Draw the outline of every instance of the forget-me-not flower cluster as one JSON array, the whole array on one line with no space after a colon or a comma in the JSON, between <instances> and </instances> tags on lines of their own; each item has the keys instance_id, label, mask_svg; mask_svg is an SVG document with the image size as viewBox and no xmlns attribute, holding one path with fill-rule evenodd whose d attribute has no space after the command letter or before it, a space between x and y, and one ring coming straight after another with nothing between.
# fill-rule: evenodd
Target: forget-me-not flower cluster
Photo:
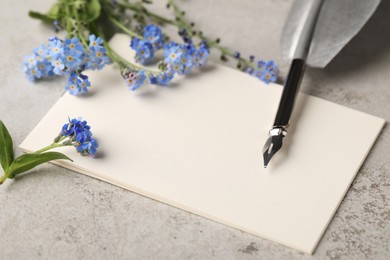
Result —
<instances>
[{"instance_id":1,"label":"forget-me-not flower cluster","mask_svg":"<svg viewBox=\"0 0 390 260\"><path fill-rule=\"evenodd\" d=\"M95 35L90 35L88 48L84 48L84 47L77 37L61 40L57 37L50 38L48 45L40 45L38 48L34 49L31 55L26 56L23 66L24 66L24 71L28 79L32 81L40 78L53 76L56 75L68 77L67 84L65 88L70 94L75 95L88 92L88 88L91 85L87 76L82 73L85 70L91 69L94 70L101 70L105 65L110 63L106 49L103 45L103 40Z\"/></svg>"},{"instance_id":2,"label":"forget-me-not flower cluster","mask_svg":"<svg viewBox=\"0 0 390 260\"><path fill-rule=\"evenodd\" d=\"M268 84L276 81L278 77L279 71L277 64L272 60L268 61L260 60L257 63L257 69L249 68L247 70L248 74L254 76Z\"/></svg>"},{"instance_id":3,"label":"forget-me-not flower cluster","mask_svg":"<svg viewBox=\"0 0 390 260\"><path fill-rule=\"evenodd\" d=\"M69 122L63 125L59 138L64 137L68 137L70 142L76 149L81 155L95 156L95 155L99 146L96 140L92 136L92 132L90 131L90 127L85 120L83 120L80 118L74 119L69 119Z\"/></svg>"},{"instance_id":4,"label":"forget-me-not flower cluster","mask_svg":"<svg viewBox=\"0 0 390 260\"><path fill-rule=\"evenodd\" d=\"M143 39L135 37L132 38L130 45L131 48L136 51L135 60L140 63L144 65L150 64L154 59L154 53L163 47L163 36L162 32L160 28L151 24L144 27Z\"/></svg>"},{"instance_id":5,"label":"forget-me-not flower cluster","mask_svg":"<svg viewBox=\"0 0 390 260\"><path fill-rule=\"evenodd\" d=\"M164 55L164 59L160 65L161 71L156 75L149 74L142 70L140 71L133 71L124 75L125 80L130 90L135 90L142 86L146 81L147 76L151 84L155 84L163 86L167 86L171 81L175 74L182 75L189 75L194 67L201 68L207 65L207 60L209 53L209 49L206 43L202 41L197 48L190 38L183 33L181 34L185 43L181 44L174 42L164 43L161 29L155 25L148 25L144 27L143 39L133 37L129 46L136 52L135 57L136 61L144 65L154 62L155 52L163 49Z\"/></svg>"}]
</instances>

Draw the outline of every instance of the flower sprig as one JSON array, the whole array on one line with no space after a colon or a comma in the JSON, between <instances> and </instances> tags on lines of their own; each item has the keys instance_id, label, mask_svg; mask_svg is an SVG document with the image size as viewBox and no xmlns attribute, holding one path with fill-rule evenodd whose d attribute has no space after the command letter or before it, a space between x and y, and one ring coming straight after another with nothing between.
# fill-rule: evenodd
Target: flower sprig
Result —
<instances>
[{"instance_id":1,"label":"flower sprig","mask_svg":"<svg viewBox=\"0 0 390 260\"><path fill-rule=\"evenodd\" d=\"M255 76L266 83L275 82L278 76L279 72L278 68L275 62L271 60L267 62L263 60L259 60L255 65L255 56L250 54L249 59L245 59L238 51L233 51L227 48L220 45L221 40L218 38L214 40L204 35L202 31L198 31L193 28L196 25L193 23L188 23L184 17L186 13L180 9L174 0L168 0L167 8L173 9L176 19L170 23L174 24L180 28L181 28L180 34L184 37L191 38L196 37L206 42L209 47L219 50L221 54L220 59L224 62L228 61L227 56L237 60L237 68L243 71L245 71L249 74ZM263 66L263 64L267 64L267 66Z\"/></svg>"},{"instance_id":2,"label":"flower sprig","mask_svg":"<svg viewBox=\"0 0 390 260\"><path fill-rule=\"evenodd\" d=\"M0 119L0 162L4 172L0 179L0 185L8 179L13 179L17 175L32 169L41 164L55 160L67 160L72 161L70 158L63 154L58 152L48 152L49 150L60 147L69 146L73 146L81 155L94 157L97 151L98 145L96 139L92 138L92 133L89 126L86 121L81 120L80 118L70 120L70 118L68 123L64 124L58 136L54 139L53 143L33 153L26 153L14 159L13 141L7 129Z\"/></svg>"},{"instance_id":3,"label":"flower sprig","mask_svg":"<svg viewBox=\"0 0 390 260\"><path fill-rule=\"evenodd\" d=\"M81 73L86 69L98 70L102 69L105 65L110 63L106 49L102 44L103 42L101 38L90 34L88 48L85 48L77 37L67 38L65 40L61 40L57 37L53 37L49 39L49 43L46 45L43 44L37 48L34 49L32 54L25 57L24 67L24 71L28 79L32 81L45 77L50 77L56 75L69 77L65 88L70 94L75 95L83 92L86 93L90 84L87 76Z\"/></svg>"},{"instance_id":4,"label":"flower sprig","mask_svg":"<svg viewBox=\"0 0 390 260\"><path fill-rule=\"evenodd\" d=\"M260 60L256 63L253 55L246 59L237 51L233 51L220 45L220 39L213 39L204 35L201 30L196 30L193 23L188 23L185 18L185 12L180 9L174 0L168 0L167 7L173 9L174 19L164 17L147 9L146 5L153 4L150 0L133 1L127 0L58 0L46 14L30 11L30 16L53 24L54 31L66 30L67 38L62 41L55 37L51 38L51 42L64 45L63 52L72 56L64 55L65 59L56 57L51 51L48 56L44 49L42 55L35 52L28 57L38 61L30 65L27 58L25 65L25 72L28 78L33 80L54 75L66 75L68 79L66 90L73 94L85 93L91 84L83 71L89 69L100 69L111 61L117 64L130 90L135 90L147 82L154 84L165 86L171 81L175 74L186 75L190 73L193 67L204 67L207 63L207 58L211 49L216 49L220 51L222 61L227 61L228 57L232 58L237 61L237 67L267 83L276 81L278 74L278 68L274 62ZM140 65L130 62L114 51L107 42L112 35L112 27L116 28L132 37L131 47L136 51L136 60ZM184 43L172 43L156 24L162 26L166 24L175 25ZM158 71L142 66L155 62L154 53L162 48L165 55L163 60L159 63ZM70 50L69 44L75 44L76 50ZM171 59L168 54L173 54L180 58ZM98 46L91 46L91 42L98 43ZM93 62L98 58L102 58L100 62ZM98 48L100 52L95 51L94 48ZM72 60L67 60L68 56Z\"/></svg>"},{"instance_id":5,"label":"flower sprig","mask_svg":"<svg viewBox=\"0 0 390 260\"><path fill-rule=\"evenodd\" d=\"M203 41L197 46L191 41L186 41L182 44L172 41L168 43L163 43L163 35L161 30L158 26L150 24L145 26L143 30L143 36L133 37L129 46L135 51L135 60L144 65L154 62L155 53L163 48L164 58L159 64L160 73L150 75L146 71L142 69L138 71L130 70L125 70L123 75L130 90L136 90L144 84L147 77L149 78L149 83L164 86L168 85L176 74L181 75L187 75L191 73L193 68L203 68L207 63L207 59L209 52L208 46Z\"/></svg>"}]
</instances>

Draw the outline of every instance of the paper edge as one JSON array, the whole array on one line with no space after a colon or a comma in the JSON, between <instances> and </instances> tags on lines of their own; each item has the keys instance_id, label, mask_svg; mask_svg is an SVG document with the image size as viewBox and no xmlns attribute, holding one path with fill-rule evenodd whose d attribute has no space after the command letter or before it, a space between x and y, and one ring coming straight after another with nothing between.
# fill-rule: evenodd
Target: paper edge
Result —
<instances>
[{"instance_id":1,"label":"paper edge","mask_svg":"<svg viewBox=\"0 0 390 260\"><path fill-rule=\"evenodd\" d=\"M110 184L141 195L156 201L176 208L197 215L215 223L227 226L244 232L251 235L270 241L270 242L285 246L291 249L306 253L311 255L313 252L312 250L308 251L302 248L267 236L256 232L251 231L247 229L236 225L228 221L223 220L210 214L199 211L191 207L189 207L183 204L172 201L171 200L148 192L144 190L131 185L126 184L114 179L110 179L91 171L88 171L80 167L73 167L72 164L62 160L48 162L50 163L72 171L78 173L84 174L85 175ZM24 152L33 152L29 150L24 148L23 148L19 146Z\"/></svg>"},{"instance_id":2,"label":"paper edge","mask_svg":"<svg viewBox=\"0 0 390 260\"><path fill-rule=\"evenodd\" d=\"M318 239L313 246L310 251L311 256L317 248L325 233L333 219L336 213L344 199L352 184L360 170L378 139L378 138L382 131L386 123L385 119L380 118L357 110L354 110L361 113L369 115L373 117L378 120L379 128L376 135L374 137L371 144L367 150L367 151L363 157L360 164L357 166L354 174L346 188L343 193L340 199L332 213L323 230L322 230Z\"/></svg>"},{"instance_id":3,"label":"paper edge","mask_svg":"<svg viewBox=\"0 0 390 260\"><path fill-rule=\"evenodd\" d=\"M383 119L376 117L379 121L380 127L373 139L372 143L363 157L361 163L357 166L354 174L349 183L346 187L338 203L335 207L328 221L325 225L318 238L309 250L304 249L298 246L275 239L259 233L248 230L245 228L227 221L221 219L212 215L173 201L164 197L155 195L144 190L131 185L129 185L115 179L110 179L95 172L89 171L80 167L74 167L72 163L61 160L55 161L51 161L50 163L64 168L99 180L114 185L157 201L176 208L180 210L186 211L204 218L210 221L230 227L275 243L280 244L297 251L303 252L309 255L313 255L314 251L315 251L334 217L350 187L359 171L376 142L386 123L387 122ZM24 148L19 145L19 148L26 152L33 152Z\"/></svg>"}]
</instances>

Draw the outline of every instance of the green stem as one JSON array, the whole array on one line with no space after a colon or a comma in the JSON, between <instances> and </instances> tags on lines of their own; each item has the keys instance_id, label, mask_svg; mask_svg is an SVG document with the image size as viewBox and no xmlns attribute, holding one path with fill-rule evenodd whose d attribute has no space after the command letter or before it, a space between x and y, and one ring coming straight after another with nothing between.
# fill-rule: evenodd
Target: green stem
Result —
<instances>
[{"instance_id":1,"label":"green stem","mask_svg":"<svg viewBox=\"0 0 390 260\"><path fill-rule=\"evenodd\" d=\"M225 47L221 46L217 41L203 35L199 33L192 33L192 27L185 19L180 8L176 4L174 0L167 0L168 3L172 8L177 19L178 20L171 20L149 11L144 7L140 4L135 4L127 2L126 3L118 2L117 4L122 7L131 10L135 12L142 12L148 15L151 20L157 23L163 23L172 25L176 26L179 30L184 28L191 37L196 37L201 40L205 40L208 44L210 48L217 49L223 56L227 56L233 58L246 67L250 67L256 70L256 64L242 57L234 58L234 52ZM127 29L125 28L120 28L126 32L126 31L122 29ZM125 26L122 23L121 26ZM141 39L142 37L137 36Z\"/></svg>"},{"instance_id":2,"label":"green stem","mask_svg":"<svg viewBox=\"0 0 390 260\"><path fill-rule=\"evenodd\" d=\"M76 9L73 5L73 13L76 19L77 25L77 29L76 29L78 37L81 41L85 48L88 49L88 44L85 38L83 32L82 34L81 22L77 8Z\"/></svg>"},{"instance_id":3,"label":"green stem","mask_svg":"<svg viewBox=\"0 0 390 260\"><path fill-rule=\"evenodd\" d=\"M40 150L35 151L34 153L41 153L54 148L66 146L70 146L71 144L56 143L52 143L52 144L40 149Z\"/></svg>"},{"instance_id":4,"label":"green stem","mask_svg":"<svg viewBox=\"0 0 390 260\"><path fill-rule=\"evenodd\" d=\"M112 17L112 16L109 15L107 16L110 21L123 31L132 37L136 37L142 39L143 39L143 37L132 31L126 28L125 25L120 22Z\"/></svg>"},{"instance_id":5,"label":"green stem","mask_svg":"<svg viewBox=\"0 0 390 260\"><path fill-rule=\"evenodd\" d=\"M114 18L110 15L107 15L108 19L120 29L132 37L136 37L142 39L143 39L143 37L136 33L126 28L126 26Z\"/></svg>"},{"instance_id":6,"label":"green stem","mask_svg":"<svg viewBox=\"0 0 390 260\"><path fill-rule=\"evenodd\" d=\"M8 177L8 175L5 171L2 177L0 177L0 185L4 183Z\"/></svg>"},{"instance_id":7,"label":"green stem","mask_svg":"<svg viewBox=\"0 0 390 260\"><path fill-rule=\"evenodd\" d=\"M136 65L130 62L129 62L123 58L117 53L107 44L106 47L109 52L114 56L114 59L120 67L122 63L123 64L127 66L124 67L127 68L127 67L133 70L139 71L140 70L145 70L145 72L149 75L153 76L157 76L160 72L155 70L147 69L144 67ZM120 68L123 69L125 68Z\"/></svg>"},{"instance_id":8,"label":"green stem","mask_svg":"<svg viewBox=\"0 0 390 260\"><path fill-rule=\"evenodd\" d=\"M172 20L170 24L176 25L179 29L184 28L191 37L197 37L202 40L205 40L211 48L218 49L221 53L221 54L225 56L234 57L234 52L225 47L221 46L218 42L200 34L199 33L195 34L192 33L191 26L184 18L182 12L173 0L168 0L168 4L172 7L176 17L177 17L178 21L177 22L173 21ZM256 68L255 64L241 57L240 56L237 60L241 63L243 64L247 67Z\"/></svg>"},{"instance_id":9,"label":"green stem","mask_svg":"<svg viewBox=\"0 0 390 260\"><path fill-rule=\"evenodd\" d=\"M199 38L206 41L211 48L219 49L218 50L222 53L220 54L227 56L235 58L234 57L234 52L225 47L222 46L214 40L211 40L211 39L207 37L202 35L198 35ZM247 67L250 67L255 69L257 68L255 64L252 62L241 57L240 57L236 59Z\"/></svg>"},{"instance_id":10,"label":"green stem","mask_svg":"<svg viewBox=\"0 0 390 260\"><path fill-rule=\"evenodd\" d=\"M70 11L69 5L67 1L63 1L64 6L65 4L66 21L66 28L68 35L69 39L70 38L73 36L72 27L72 23Z\"/></svg>"},{"instance_id":11,"label":"green stem","mask_svg":"<svg viewBox=\"0 0 390 260\"><path fill-rule=\"evenodd\" d=\"M153 76L157 76L160 72L145 68L134 64L128 61L121 56L111 48L107 42L103 33L99 27L94 24L90 24L92 29L97 35L103 39L103 43L107 50L108 54L108 55L114 62L118 64L121 70L122 71L127 68L138 71L141 70L145 70L145 72L149 75Z\"/></svg>"},{"instance_id":12,"label":"green stem","mask_svg":"<svg viewBox=\"0 0 390 260\"><path fill-rule=\"evenodd\" d=\"M174 12L177 19L177 21L175 24L179 27L181 27L178 29L184 28L191 37L193 36L192 30L190 25L185 20L181 10L178 7L173 0L168 0L168 4L172 7Z\"/></svg>"},{"instance_id":13,"label":"green stem","mask_svg":"<svg viewBox=\"0 0 390 260\"><path fill-rule=\"evenodd\" d=\"M163 24L173 24L173 21L152 12L151 12L140 4L135 4L128 2L127 3L117 2L117 6L118 5L123 8L131 10L135 12L144 13L144 14L150 16L148 17L158 23Z\"/></svg>"},{"instance_id":14,"label":"green stem","mask_svg":"<svg viewBox=\"0 0 390 260\"><path fill-rule=\"evenodd\" d=\"M71 146L72 144L68 143L70 144L59 143L68 137L62 137L57 143L55 142L50 145L47 146L41 149L34 152L35 153L41 153L49 150L54 148L66 146ZM9 176L9 172L8 174L6 170L3 175L0 178L0 185L4 183Z\"/></svg>"}]
</instances>

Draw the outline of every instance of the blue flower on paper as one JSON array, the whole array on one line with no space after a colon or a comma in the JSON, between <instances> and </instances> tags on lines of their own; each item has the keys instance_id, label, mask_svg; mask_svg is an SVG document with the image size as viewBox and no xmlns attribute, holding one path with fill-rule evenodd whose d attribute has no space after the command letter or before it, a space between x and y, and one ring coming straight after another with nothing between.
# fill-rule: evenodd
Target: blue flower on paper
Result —
<instances>
[{"instance_id":1,"label":"blue flower on paper","mask_svg":"<svg viewBox=\"0 0 390 260\"><path fill-rule=\"evenodd\" d=\"M261 80L263 80L264 72L263 70L256 70L253 74L254 76Z\"/></svg>"},{"instance_id":2,"label":"blue flower on paper","mask_svg":"<svg viewBox=\"0 0 390 260\"><path fill-rule=\"evenodd\" d=\"M80 144L76 146L76 150L81 154L83 155L87 155L92 156L92 157L96 155L97 149L99 146L96 140L95 139L91 139L87 142L79 143Z\"/></svg>"},{"instance_id":3,"label":"blue flower on paper","mask_svg":"<svg viewBox=\"0 0 390 260\"><path fill-rule=\"evenodd\" d=\"M75 139L78 144L82 144L90 140L92 136L92 132L84 127L82 130L78 129L77 129L76 133L76 137Z\"/></svg>"},{"instance_id":4,"label":"blue flower on paper","mask_svg":"<svg viewBox=\"0 0 390 260\"><path fill-rule=\"evenodd\" d=\"M80 87L82 92L87 93L88 91L88 87L92 86L91 85L89 81L88 76L81 74L79 76L81 80L79 85Z\"/></svg>"},{"instance_id":5,"label":"blue flower on paper","mask_svg":"<svg viewBox=\"0 0 390 260\"><path fill-rule=\"evenodd\" d=\"M88 125L86 121L79 118L75 119L69 120L69 122L63 125L61 132L60 138L63 137L68 137L70 142L76 149L81 155L85 155L94 156L96 153L99 146L96 140L92 138L92 133L90 130L91 127Z\"/></svg>"},{"instance_id":6,"label":"blue flower on paper","mask_svg":"<svg viewBox=\"0 0 390 260\"><path fill-rule=\"evenodd\" d=\"M170 65L177 74L182 75L186 74L190 74L195 64L199 67L204 65L208 54L205 54L206 49L204 48L197 50L193 44L179 44L172 42L164 46L164 62Z\"/></svg>"},{"instance_id":7,"label":"blue flower on paper","mask_svg":"<svg viewBox=\"0 0 390 260\"><path fill-rule=\"evenodd\" d=\"M72 95L77 95L82 92L81 91L81 90L78 84L78 82L76 83L74 83L70 81L68 81L66 87L65 85L65 90L69 92Z\"/></svg>"},{"instance_id":8,"label":"blue flower on paper","mask_svg":"<svg viewBox=\"0 0 390 260\"><path fill-rule=\"evenodd\" d=\"M252 67L248 67L246 70L246 71L248 74L253 76L254 72L255 72L253 68Z\"/></svg>"},{"instance_id":9,"label":"blue flower on paper","mask_svg":"<svg viewBox=\"0 0 390 260\"><path fill-rule=\"evenodd\" d=\"M110 64L110 61L108 57L107 56L106 49L103 47L97 49L95 48L90 49L90 54L88 58L88 56L84 57L84 62L87 61L89 62L84 63L86 66L86 68L94 70L98 70L102 69L105 65Z\"/></svg>"},{"instance_id":10,"label":"blue flower on paper","mask_svg":"<svg viewBox=\"0 0 390 260\"><path fill-rule=\"evenodd\" d=\"M207 66L207 61L209 53L209 49L205 47L199 47L201 48L197 49L193 55L194 63L195 66L201 68Z\"/></svg>"},{"instance_id":11,"label":"blue flower on paper","mask_svg":"<svg viewBox=\"0 0 390 260\"><path fill-rule=\"evenodd\" d=\"M164 47L164 61L169 64L176 64L180 62L182 54L183 54L183 50L180 45L179 45L174 42L167 44Z\"/></svg>"},{"instance_id":12,"label":"blue flower on paper","mask_svg":"<svg viewBox=\"0 0 390 260\"><path fill-rule=\"evenodd\" d=\"M276 63L272 60L268 61L260 60L257 63L257 70L246 70L252 75L258 78L267 84L274 82L278 79L279 70Z\"/></svg>"},{"instance_id":13,"label":"blue flower on paper","mask_svg":"<svg viewBox=\"0 0 390 260\"><path fill-rule=\"evenodd\" d=\"M261 70L265 69L266 65L266 62L263 60L259 60L257 63L257 67Z\"/></svg>"},{"instance_id":14,"label":"blue flower on paper","mask_svg":"<svg viewBox=\"0 0 390 260\"><path fill-rule=\"evenodd\" d=\"M157 50L161 49L163 45L163 36L162 32L160 28L152 24L151 24L144 27L144 31L143 36L146 42L150 43L154 51Z\"/></svg>"},{"instance_id":15,"label":"blue flower on paper","mask_svg":"<svg viewBox=\"0 0 390 260\"><path fill-rule=\"evenodd\" d=\"M165 86L169 85L172 80L174 77L174 71L171 66L168 65L166 69L158 74L153 81L152 79L151 82L152 84L156 84L161 86Z\"/></svg>"},{"instance_id":16,"label":"blue flower on paper","mask_svg":"<svg viewBox=\"0 0 390 260\"><path fill-rule=\"evenodd\" d=\"M67 123L63 125L61 133L64 136L69 136L74 137L74 140L76 140L76 136L77 134L85 131L85 130L89 130L90 128L87 124L87 122L82 120L81 118L77 118L71 119L69 118Z\"/></svg>"},{"instance_id":17,"label":"blue flower on paper","mask_svg":"<svg viewBox=\"0 0 390 260\"><path fill-rule=\"evenodd\" d=\"M276 64L273 60L271 60L265 63L265 67L267 71L274 71L278 70L278 68Z\"/></svg>"},{"instance_id":18,"label":"blue flower on paper","mask_svg":"<svg viewBox=\"0 0 390 260\"><path fill-rule=\"evenodd\" d=\"M146 74L144 70L141 70L137 72L130 72L129 74L125 75L125 81L128 87L128 89L133 91L141 87L144 83L146 79Z\"/></svg>"},{"instance_id":19,"label":"blue flower on paper","mask_svg":"<svg viewBox=\"0 0 390 260\"><path fill-rule=\"evenodd\" d=\"M153 61L154 57L154 53L153 46L148 42L139 39L134 37L131 42L130 47L134 50L136 51L135 60L140 63L145 65L148 64Z\"/></svg>"},{"instance_id":20,"label":"blue flower on paper","mask_svg":"<svg viewBox=\"0 0 390 260\"><path fill-rule=\"evenodd\" d=\"M87 76L83 74L78 74L78 73L74 71L73 70L69 76L67 84L65 88L69 93L73 95L77 95L81 93L86 93L88 92L88 88L91 85L88 79L88 76Z\"/></svg>"},{"instance_id":21,"label":"blue flower on paper","mask_svg":"<svg viewBox=\"0 0 390 260\"><path fill-rule=\"evenodd\" d=\"M274 73L276 72L270 71L267 70L263 75L262 80L266 83L268 84L276 81L277 79L277 74Z\"/></svg>"},{"instance_id":22,"label":"blue flower on paper","mask_svg":"<svg viewBox=\"0 0 390 260\"><path fill-rule=\"evenodd\" d=\"M95 35L90 35L89 38L89 54L85 52L84 52L82 57L83 61L82 61L85 68L85 69L89 69L98 70L102 69L105 65L110 64L110 61L107 55L107 51L105 47L103 45L102 47L103 41L100 37L96 37Z\"/></svg>"}]
</instances>

